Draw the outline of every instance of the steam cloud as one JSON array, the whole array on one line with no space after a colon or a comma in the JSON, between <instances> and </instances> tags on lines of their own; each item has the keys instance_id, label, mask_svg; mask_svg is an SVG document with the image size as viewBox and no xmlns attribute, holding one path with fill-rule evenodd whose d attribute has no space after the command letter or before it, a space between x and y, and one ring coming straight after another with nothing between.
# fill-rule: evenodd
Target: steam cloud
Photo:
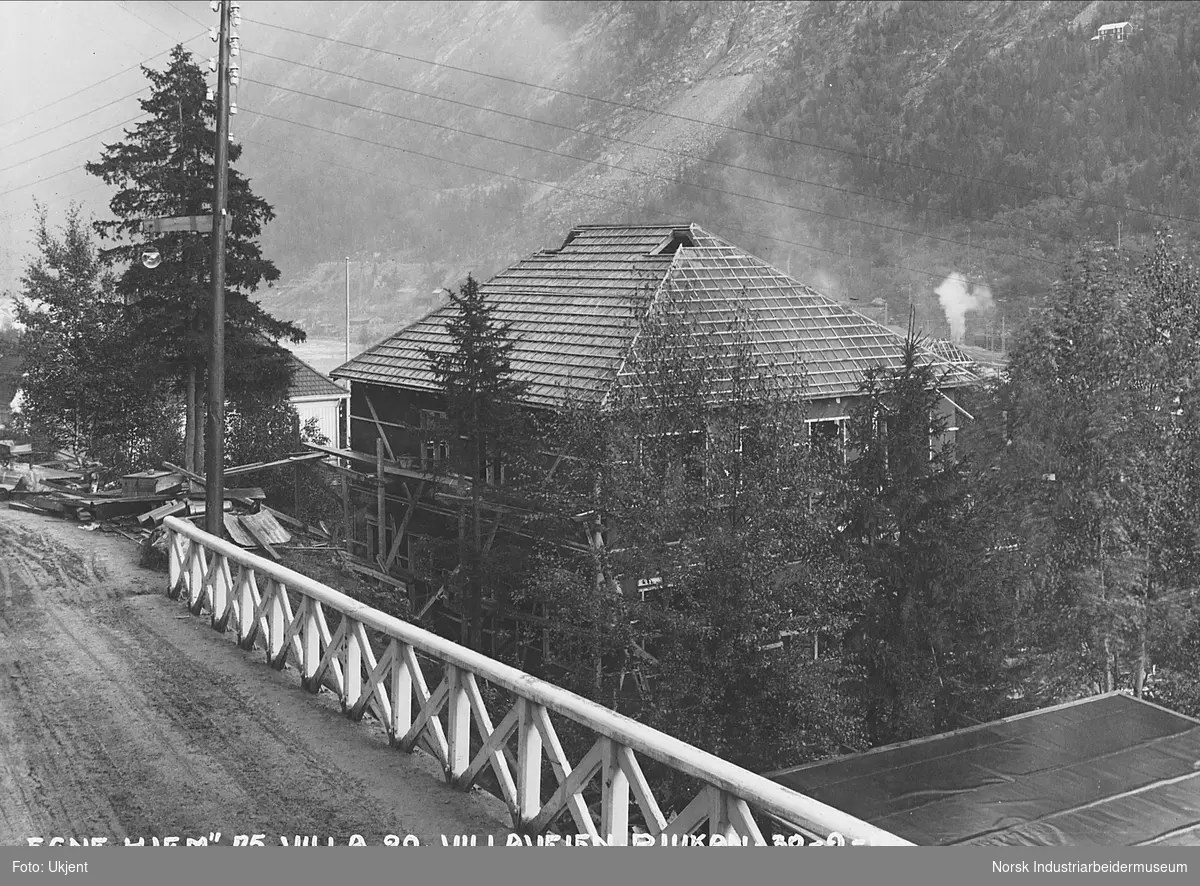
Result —
<instances>
[{"instance_id":1,"label":"steam cloud","mask_svg":"<svg viewBox=\"0 0 1200 886\"><path fill-rule=\"evenodd\" d=\"M989 311L994 307L990 288L984 284L968 285L965 276L959 273L953 273L943 281L935 291L938 295L950 329L952 343L961 343L964 339L966 323L965 316L968 311Z\"/></svg>"}]
</instances>

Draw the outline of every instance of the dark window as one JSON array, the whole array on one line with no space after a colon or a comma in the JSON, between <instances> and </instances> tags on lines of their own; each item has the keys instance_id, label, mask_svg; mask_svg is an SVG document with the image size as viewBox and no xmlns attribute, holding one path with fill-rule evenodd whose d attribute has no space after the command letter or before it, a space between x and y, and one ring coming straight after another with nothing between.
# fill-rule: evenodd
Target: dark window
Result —
<instances>
[{"instance_id":1,"label":"dark window","mask_svg":"<svg viewBox=\"0 0 1200 886\"><path fill-rule=\"evenodd\" d=\"M422 448L422 466L427 470L432 470L438 462L443 462L448 460L450 456L450 447L448 442L443 438L446 431L447 419L446 413L430 410L421 410L421 424L423 441Z\"/></svg>"}]
</instances>

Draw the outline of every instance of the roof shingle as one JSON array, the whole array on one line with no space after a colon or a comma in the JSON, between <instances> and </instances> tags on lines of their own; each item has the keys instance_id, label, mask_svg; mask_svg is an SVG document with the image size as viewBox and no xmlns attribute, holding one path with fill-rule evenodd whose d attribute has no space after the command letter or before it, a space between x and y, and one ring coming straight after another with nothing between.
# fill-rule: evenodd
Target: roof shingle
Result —
<instances>
[{"instance_id":1,"label":"roof shingle","mask_svg":"<svg viewBox=\"0 0 1200 886\"><path fill-rule=\"evenodd\" d=\"M303 397L312 397L321 396L331 398L343 398L348 396L348 391L300 359L293 354L291 358L293 369L293 374L288 397L293 400Z\"/></svg>"},{"instance_id":2,"label":"roof shingle","mask_svg":"<svg viewBox=\"0 0 1200 886\"><path fill-rule=\"evenodd\" d=\"M662 224L627 226L580 226L573 230L559 248L539 251L480 285L498 321L511 323L515 344L511 359L514 376L528 384L526 398L531 405L554 407L569 399L602 400L617 380L634 343L640 316L669 293L678 297L701 328L716 336L728 335L734 316L742 318L760 358L780 371L807 375L807 395L814 399L852 394L866 370L875 365L897 366L904 341L897 333L804 285L748 253L693 224ZM451 347L446 325L454 307L446 304L333 371L335 378L421 390L439 390L424 350L445 351ZM929 360L948 370L947 388L971 381L970 374L929 352Z\"/></svg>"}]
</instances>

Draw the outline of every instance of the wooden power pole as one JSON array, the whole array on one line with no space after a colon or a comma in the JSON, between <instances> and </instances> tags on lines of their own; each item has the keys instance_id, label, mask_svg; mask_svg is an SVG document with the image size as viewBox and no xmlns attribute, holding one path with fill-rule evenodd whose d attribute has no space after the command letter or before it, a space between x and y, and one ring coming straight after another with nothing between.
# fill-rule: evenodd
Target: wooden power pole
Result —
<instances>
[{"instance_id":1,"label":"wooden power pole","mask_svg":"<svg viewBox=\"0 0 1200 886\"><path fill-rule=\"evenodd\" d=\"M224 399L225 244L227 227L226 213L229 129L230 0L220 0L219 48L216 95L217 105L212 244L212 313L207 396L206 455L206 531L220 538L224 536L223 462L224 456Z\"/></svg>"}]
</instances>

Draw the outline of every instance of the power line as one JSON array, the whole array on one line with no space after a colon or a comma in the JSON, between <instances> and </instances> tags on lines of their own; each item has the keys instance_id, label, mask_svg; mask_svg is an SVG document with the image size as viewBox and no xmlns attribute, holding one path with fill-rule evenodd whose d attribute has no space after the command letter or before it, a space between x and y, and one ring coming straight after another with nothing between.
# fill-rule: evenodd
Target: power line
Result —
<instances>
[{"instance_id":1,"label":"power line","mask_svg":"<svg viewBox=\"0 0 1200 886\"><path fill-rule=\"evenodd\" d=\"M159 27L135 12L125 3L118 0L113 0L114 4L122 10L170 39L175 39L174 35L171 34Z\"/></svg>"},{"instance_id":2,"label":"power line","mask_svg":"<svg viewBox=\"0 0 1200 886\"><path fill-rule=\"evenodd\" d=\"M85 164L81 164L51 175L45 176L28 183L0 192L0 197L27 188L32 187L63 175L85 168Z\"/></svg>"},{"instance_id":3,"label":"power line","mask_svg":"<svg viewBox=\"0 0 1200 886\"><path fill-rule=\"evenodd\" d=\"M871 194L845 187L760 169L680 151L646 144L617 136L600 133L485 106L371 79L253 50L244 49L243 53L312 70L403 93L548 127L725 168L856 196L871 200L889 203L915 210L914 204L904 200ZM1013 230L1027 235L1029 231L1021 226L931 207L918 210Z\"/></svg>"},{"instance_id":4,"label":"power line","mask_svg":"<svg viewBox=\"0 0 1200 886\"><path fill-rule=\"evenodd\" d=\"M107 183L101 182L91 186L73 191L67 194L51 196L44 201L38 200L39 204L43 202L48 205L71 199L77 196L107 187ZM14 209L0 215L0 219L14 218L25 213L28 210L22 210Z\"/></svg>"},{"instance_id":5,"label":"power line","mask_svg":"<svg viewBox=\"0 0 1200 886\"><path fill-rule=\"evenodd\" d=\"M12 124L70 99L80 94L110 81L128 72L139 68L171 50L163 50L105 78L83 87L67 95L20 115L1 122L0 127ZM190 43L207 33L207 31L187 39L184 44Z\"/></svg>"},{"instance_id":6,"label":"power line","mask_svg":"<svg viewBox=\"0 0 1200 886\"><path fill-rule=\"evenodd\" d=\"M50 154L59 152L75 145L79 144L113 129L121 127L143 118L144 114L138 114L133 117L82 137L72 142L44 152L38 156L14 163L0 169L0 174L15 168L41 159Z\"/></svg>"},{"instance_id":7,"label":"power line","mask_svg":"<svg viewBox=\"0 0 1200 886\"><path fill-rule=\"evenodd\" d=\"M552 190L589 197L637 211L672 217L677 214L652 206L635 204L615 198L547 182L512 173L508 173L437 155L335 131L311 124L280 117L246 107L245 112L260 117L348 139L493 175L512 179ZM836 250L782 238L761 232L729 226L728 230L779 243L833 255L841 259L847 259L846 255ZM946 274L886 262L850 257L850 261L868 262L873 266L906 271L938 280L944 279Z\"/></svg>"},{"instance_id":8,"label":"power line","mask_svg":"<svg viewBox=\"0 0 1200 886\"><path fill-rule=\"evenodd\" d=\"M446 124L436 123L405 115L376 109L250 78L243 78L246 82L373 113L527 150L532 150L590 165L598 166L731 197L853 223L863 226L909 235L1031 262L1057 266L1057 263L1031 255L1016 253L985 246L971 246L955 239L908 229L880 222L873 222L822 210L692 182L677 177L633 169L614 164L475 132Z\"/></svg>"},{"instance_id":9,"label":"power line","mask_svg":"<svg viewBox=\"0 0 1200 886\"><path fill-rule=\"evenodd\" d=\"M81 119L113 105L137 96L150 87L142 87L141 89L120 98L111 101L75 117L57 124L0 147L0 150L5 150Z\"/></svg>"},{"instance_id":10,"label":"power line","mask_svg":"<svg viewBox=\"0 0 1200 886\"><path fill-rule=\"evenodd\" d=\"M245 21L274 29L435 67L554 93L573 98L661 117L708 126L726 131L765 139L781 143L839 154L954 178L1022 191L1029 193L1152 216L1174 221L1200 224L1200 219L1136 208L1088 198L1061 194L1029 186L1002 182L984 177L941 169L907 161L873 156L860 152L710 121L571 91L506 76L488 73L455 65L324 36L276 24L244 17Z\"/></svg>"}]
</instances>

